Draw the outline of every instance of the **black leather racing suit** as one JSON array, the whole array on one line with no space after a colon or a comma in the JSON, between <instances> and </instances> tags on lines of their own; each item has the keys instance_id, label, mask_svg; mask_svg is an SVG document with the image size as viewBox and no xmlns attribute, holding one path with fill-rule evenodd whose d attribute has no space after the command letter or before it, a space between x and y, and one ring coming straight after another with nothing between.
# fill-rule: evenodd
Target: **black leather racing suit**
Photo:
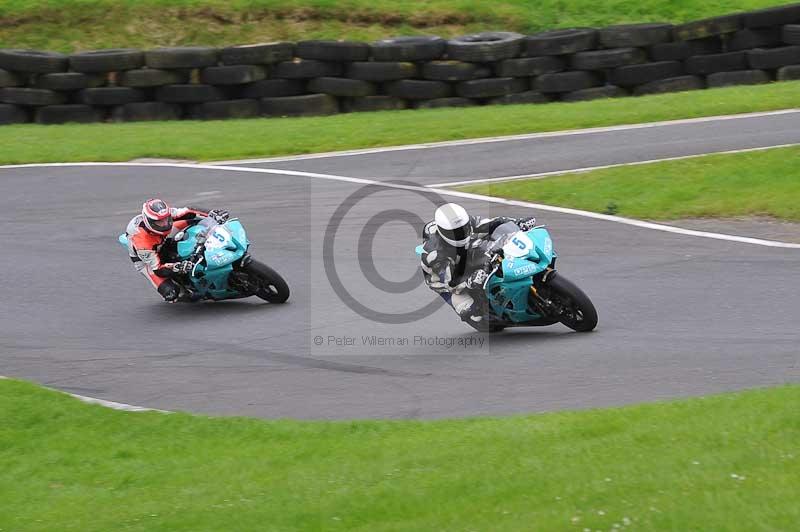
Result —
<instances>
[{"instance_id":1,"label":"black leather racing suit","mask_svg":"<svg viewBox=\"0 0 800 532\"><path fill-rule=\"evenodd\" d=\"M480 245L483 238L489 235L499 226L509 222L518 223L529 219L518 219L507 217L498 217L485 219L477 216L471 216L472 236L465 247L455 247L444 240L437 232L435 222L428 222L423 231L423 252L421 258L421 266L426 283L430 289L440 294L454 309L464 321L482 322L487 310L485 295L481 289L467 289L465 282L474 271L488 268L488 258L485 254L485 247Z\"/></svg>"}]
</instances>

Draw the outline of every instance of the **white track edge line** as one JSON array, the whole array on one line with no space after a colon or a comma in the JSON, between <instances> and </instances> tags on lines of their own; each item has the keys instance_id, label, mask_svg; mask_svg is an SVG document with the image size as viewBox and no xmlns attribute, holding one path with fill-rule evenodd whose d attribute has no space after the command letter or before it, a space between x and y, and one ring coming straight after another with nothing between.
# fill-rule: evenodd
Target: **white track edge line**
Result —
<instances>
[{"instance_id":1,"label":"white track edge line","mask_svg":"<svg viewBox=\"0 0 800 532\"><path fill-rule=\"evenodd\" d=\"M205 164L224 166L230 165L287 162L293 161L354 156L388 152L417 150L489 143L504 142L591 134L620 131L673 126L731 120L755 118L788 114L800 113L800 109L792 108L781 110L714 116L641 123L544 132L435 142L361 149L265 158L219 161L210 162Z\"/></svg>"},{"instance_id":2,"label":"white track edge line","mask_svg":"<svg viewBox=\"0 0 800 532\"><path fill-rule=\"evenodd\" d=\"M71 393L41 385L39 383L39 386L45 389L55 391L72 397L85 403L97 405L116 410L131 412L150 412L171 413L171 412L163 410L137 406L123 403L94 398ZM0 380L11 380L7 377L0 375Z\"/></svg>"},{"instance_id":3,"label":"white track edge line","mask_svg":"<svg viewBox=\"0 0 800 532\"><path fill-rule=\"evenodd\" d=\"M800 146L800 143L789 143L785 144L710 152L690 155L669 157L663 158L595 166L563 170L559 170L523 175L495 177L430 184L425 186L431 188L458 186L465 185L531 179L540 179L553 176L583 173L599 170L622 167L645 165L657 163L700 158L717 155L727 155L763 151Z\"/></svg>"},{"instance_id":4,"label":"white track edge line","mask_svg":"<svg viewBox=\"0 0 800 532\"><path fill-rule=\"evenodd\" d=\"M694 230L621 217L574 209L493 197L445 189L431 188L420 185L409 185L343 176L288 170L246 167L170 163L52 163L9 166L5 168L106 166L157 167L200 169L249 173L260 173L278 175L291 175L390 188L435 193L440 195L541 210L584 217L677 234L777 248L800 249L800 244Z\"/></svg>"}]
</instances>

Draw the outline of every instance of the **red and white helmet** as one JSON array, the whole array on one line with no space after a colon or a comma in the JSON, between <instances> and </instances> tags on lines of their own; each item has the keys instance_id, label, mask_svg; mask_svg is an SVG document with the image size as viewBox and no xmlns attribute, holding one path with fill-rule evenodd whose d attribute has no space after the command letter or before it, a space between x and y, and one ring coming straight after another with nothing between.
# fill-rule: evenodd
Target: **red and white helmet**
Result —
<instances>
[{"instance_id":1,"label":"red and white helmet","mask_svg":"<svg viewBox=\"0 0 800 532\"><path fill-rule=\"evenodd\" d=\"M171 214L171 209L165 201L158 199L149 199L143 205L142 210L143 222L147 230L152 233L160 235L167 235L171 232L173 225L173 220Z\"/></svg>"}]
</instances>

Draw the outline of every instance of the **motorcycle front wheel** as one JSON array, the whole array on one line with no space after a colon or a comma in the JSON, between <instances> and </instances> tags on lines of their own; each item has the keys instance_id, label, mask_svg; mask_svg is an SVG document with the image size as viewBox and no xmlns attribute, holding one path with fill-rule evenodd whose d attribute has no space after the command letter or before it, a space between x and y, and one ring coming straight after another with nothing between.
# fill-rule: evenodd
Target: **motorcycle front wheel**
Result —
<instances>
[{"instance_id":1,"label":"motorcycle front wheel","mask_svg":"<svg viewBox=\"0 0 800 532\"><path fill-rule=\"evenodd\" d=\"M582 290L562 275L558 274L550 278L544 285L545 290L543 296L549 299L556 313L552 316L563 324L577 332L590 332L597 326L598 320L597 312L591 300Z\"/></svg>"},{"instance_id":2,"label":"motorcycle front wheel","mask_svg":"<svg viewBox=\"0 0 800 532\"><path fill-rule=\"evenodd\" d=\"M281 275L267 265L256 260L252 259L241 269L250 276L258 281L258 288L255 295L260 298L274 304L284 303L289 298L290 292L288 285Z\"/></svg>"}]
</instances>

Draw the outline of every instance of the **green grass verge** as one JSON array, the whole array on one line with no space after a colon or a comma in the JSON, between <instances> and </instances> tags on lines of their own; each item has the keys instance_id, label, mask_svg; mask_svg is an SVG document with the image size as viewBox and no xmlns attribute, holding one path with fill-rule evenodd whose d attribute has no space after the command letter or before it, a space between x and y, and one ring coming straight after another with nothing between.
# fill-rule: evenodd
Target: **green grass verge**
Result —
<instances>
[{"instance_id":1,"label":"green grass verge","mask_svg":"<svg viewBox=\"0 0 800 532\"><path fill-rule=\"evenodd\" d=\"M787 82L755 87L739 87L615 100L529 105L359 113L321 117L219 121L212 124L200 121L46 126L31 124L0 127L0 164L47 162L106 161L125 161L141 157L178 158L205 161L237 158L309 153L350 149L591 127L792 108L800 104L800 82Z\"/></svg>"},{"instance_id":2,"label":"green grass verge","mask_svg":"<svg viewBox=\"0 0 800 532\"><path fill-rule=\"evenodd\" d=\"M0 528L4 530L79 530L83 532L117 530L365 530L610 530L617 526L634 530L793 530L800 519L800 387L788 387L617 409L512 417L421 422L405 421L308 422L196 417L182 414L126 413L84 404L62 394L17 381L0 381Z\"/></svg>"},{"instance_id":3,"label":"green grass verge","mask_svg":"<svg viewBox=\"0 0 800 532\"><path fill-rule=\"evenodd\" d=\"M541 179L513 181L463 187L467 191L482 194L569 207L590 211L636 218L659 219L673 219L691 217L767 216L792 221L800 221L800 146L745 153L704 156L699 158L606 169L577 174L568 174Z\"/></svg>"},{"instance_id":4,"label":"green grass verge","mask_svg":"<svg viewBox=\"0 0 800 532\"><path fill-rule=\"evenodd\" d=\"M0 5L0 47L34 47L64 51L123 46L146 47L187 44L228 45L234 43L317 38L345 38L369 40L393 35L425 33L449 36L489 29L500 29L530 33L544 29L581 26L599 26L628 22L679 22L784 3L779 0L738 0L695 2L688 0L659 1L655 0L610 0L602 3L589 0L409 0L17 0L5 0Z\"/></svg>"}]
</instances>

